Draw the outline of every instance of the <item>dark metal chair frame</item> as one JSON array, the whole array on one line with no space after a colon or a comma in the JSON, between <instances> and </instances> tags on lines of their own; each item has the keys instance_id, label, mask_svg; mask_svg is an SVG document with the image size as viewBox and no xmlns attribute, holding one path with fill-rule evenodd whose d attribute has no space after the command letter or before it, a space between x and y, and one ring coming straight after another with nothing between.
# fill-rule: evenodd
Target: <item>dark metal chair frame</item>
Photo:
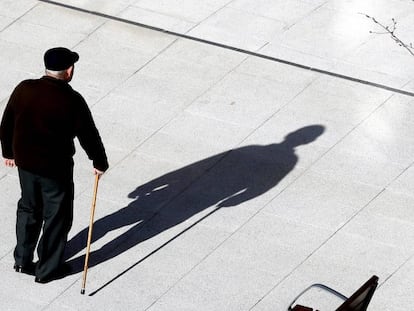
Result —
<instances>
[{"instance_id":1,"label":"dark metal chair frame","mask_svg":"<svg viewBox=\"0 0 414 311\"><path fill-rule=\"evenodd\" d=\"M312 308L299 305L295 305L296 301L306 292L312 288L316 287L321 288L340 298L345 301L334 311L366 311L368 306L375 291L378 285L379 278L374 275L366 282L356 291L348 298L342 294L335 290L325 285L317 283L310 286L300 293L292 302L288 307L288 311L312 311ZM316 308L315 311L319 311Z\"/></svg>"}]
</instances>

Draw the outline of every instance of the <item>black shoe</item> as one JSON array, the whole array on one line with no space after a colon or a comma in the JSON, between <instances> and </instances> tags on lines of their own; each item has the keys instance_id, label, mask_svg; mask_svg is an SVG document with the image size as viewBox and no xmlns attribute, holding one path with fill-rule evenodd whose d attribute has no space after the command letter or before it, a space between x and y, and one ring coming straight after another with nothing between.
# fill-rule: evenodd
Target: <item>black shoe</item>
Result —
<instances>
[{"instance_id":1,"label":"black shoe","mask_svg":"<svg viewBox=\"0 0 414 311\"><path fill-rule=\"evenodd\" d=\"M71 266L65 263L61 265L58 270L57 270L53 273L50 276L41 278L39 277L35 277L35 282L38 283L44 284L49 282L63 278L70 274L72 271L72 270Z\"/></svg>"},{"instance_id":2,"label":"black shoe","mask_svg":"<svg viewBox=\"0 0 414 311\"><path fill-rule=\"evenodd\" d=\"M35 263L31 263L27 265L19 265L15 263L13 268L14 268L15 271L19 273L23 273L31 275L35 275L35 267L36 267Z\"/></svg>"},{"instance_id":3,"label":"black shoe","mask_svg":"<svg viewBox=\"0 0 414 311\"><path fill-rule=\"evenodd\" d=\"M36 277L35 278L35 282L38 283L42 283L43 284L49 282L45 279L43 279Z\"/></svg>"},{"instance_id":4,"label":"black shoe","mask_svg":"<svg viewBox=\"0 0 414 311\"><path fill-rule=\"evenodd\" d=\"M43 283L41 284L47 283L51 281L50 279L44 279L36 277L35 278L35 282L38 283Z\"/></svg>"}]
</instances>

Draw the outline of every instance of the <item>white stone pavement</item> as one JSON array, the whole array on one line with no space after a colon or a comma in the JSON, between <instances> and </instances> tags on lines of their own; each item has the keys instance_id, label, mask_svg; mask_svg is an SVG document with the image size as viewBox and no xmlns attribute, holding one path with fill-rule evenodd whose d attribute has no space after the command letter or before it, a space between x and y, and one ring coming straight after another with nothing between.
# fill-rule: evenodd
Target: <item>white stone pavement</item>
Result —
<instances>
[{"instance_id":1,"label":"white stone pavement","mask_svg":"<svg viewBox=\"0 0 414 311\"><path fill-rule=\"evenodd\" d=\"M414 57L387 35L373 34L379 28L361 13L368 14L387 24L395 17L399 37L408 43L414 41L414 2L407 0L289 0L208 0L204 1L186 0L71 0L59 2L91 13L36 0L0 0L0 108L2 112L14 86L21 80L43 75L43 51L54 46L67 46L80 54L72 84L88 101L107 149L111 167L100 182L94 228L95 234L85 295L80 295L86 229L88 225L93 183L91 164L80 147L76 156L76 184L75 217L68 249L69 261L75 269L74 274L44 285L34 283L33 278L12 271L16 202L20 195L16 170L0 167L0 273L0 310L284 310L299 292L312 283L323 283L349 295L374 273L380 277L380 285L368 309L378 311L411 310L414 300L414 136ZM141 27L94 12L156 27L318 69L310 70ZM325 310L333 310L340 302L325 293L316 292L303 298ZM328 74L338 74L364 81L358 82ZM375 83L396 89L392 91L371 84Z\"/></svg>"}]
</instances>

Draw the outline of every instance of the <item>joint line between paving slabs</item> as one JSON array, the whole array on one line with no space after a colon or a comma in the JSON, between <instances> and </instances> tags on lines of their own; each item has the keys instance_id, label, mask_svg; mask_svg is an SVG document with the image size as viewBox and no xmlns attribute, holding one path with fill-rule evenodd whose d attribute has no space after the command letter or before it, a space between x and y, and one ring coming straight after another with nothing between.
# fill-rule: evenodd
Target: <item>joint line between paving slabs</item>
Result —
<instances>
[{"instance_id":1,"label":"joint line between paving slabs","mask_svg":"<svg viewBox=\"0 0 414 311\"><path fill-rule=\"evenodd\" d=\"M216 42L184 34L137 22L107 14L89 10L65 4L49 0L38 0L38 1L58 6L77 11L121 22L167 34L206 44L241 53L279 63L330 76L350 81L357 83L374 87L393 92L409 96L414 97L414 93L385 85L337 73L317 68L282 59L259 53Z\"/></svg>"}]
</instances>

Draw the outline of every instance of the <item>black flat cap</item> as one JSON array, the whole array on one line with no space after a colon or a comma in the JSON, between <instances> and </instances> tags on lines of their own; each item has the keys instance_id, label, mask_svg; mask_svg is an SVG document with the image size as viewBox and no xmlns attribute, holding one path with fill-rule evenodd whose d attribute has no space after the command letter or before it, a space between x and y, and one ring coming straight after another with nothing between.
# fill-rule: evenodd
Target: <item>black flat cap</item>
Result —
<instances>
[{"instance_id":1,"label":"black flat cap","mask_svg":"<svg viewBox=\"0 0 414 311\"><path fill-rule=\"evenodd\" d=\"M55 47L57 48L52 48L46 51L44 55L44 61L46 69L57 71L66 70L79 60L79 55L75 52L73 52L66 48L62 47Z\"/></svg>"}]
</instances>

